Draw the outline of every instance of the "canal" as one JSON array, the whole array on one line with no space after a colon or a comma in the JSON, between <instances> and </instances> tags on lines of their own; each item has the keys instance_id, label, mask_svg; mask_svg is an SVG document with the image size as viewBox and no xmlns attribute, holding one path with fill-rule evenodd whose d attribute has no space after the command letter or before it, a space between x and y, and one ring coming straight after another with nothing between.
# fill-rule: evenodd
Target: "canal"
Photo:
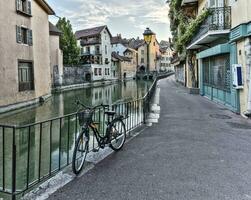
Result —
<instances>
[{"instance_id":1,"label":"canal","mask_svg":"<svg viewBox=\"0 0 251 200\"><path fill-rule=\"evenodd\" d=\"M133 100L144 96L153 82L139 81L130 81L121 83L106 86L73 90L55 94L42 105L31 108L27 108L17 112L0 115L0 124L4 124L24 126L13 133L13 129L9 128L0 128L0 190L10 191L12 187L12 147L13 137L15 137L16 149L16 187L17 191L22 191L28 189L33 184L48 176L66 166L71 162L73 149L75 143L76 133L80 131L75 115L64 118L27 127L25 125L39 122L73 113L77 111L74 101L78 98L87 105L92 106L98 105L102 103L109 105ZM126 120L125 122L127 127L138 122L142 119L142 104L135 103L130 111L133 110L130 114L134 116L134 122ZM106 121L101 116L101 121ZM0 198L4 196L0 192ZM92 138L94 146L95 141Z\"/></svg>"}]
</instances>

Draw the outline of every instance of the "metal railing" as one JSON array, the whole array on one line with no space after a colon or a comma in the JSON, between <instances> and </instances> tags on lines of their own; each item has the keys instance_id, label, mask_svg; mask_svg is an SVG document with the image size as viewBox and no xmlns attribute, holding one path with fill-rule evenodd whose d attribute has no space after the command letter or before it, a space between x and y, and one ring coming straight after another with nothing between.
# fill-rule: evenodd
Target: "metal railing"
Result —
<instances>
[{"instance_id":1,"label":"metal railing","mask_svg":"<svg viewBox=\"0 0 251 200\"><path fill-rule=\"evenodd\" d=\"M12 199L23 195L35 186L51 177L63 169L71 164L73 151L77 135L80 130L77 113L74 113L40 122L29 124L22 126L0 125L0 195L6 195ZM172 73L157 77L144 97L127 102L111 105L110 108L120 114L127 114L128 118L124 119L127 133L129 133L134 129L146 122L147 115L150 111L150 102L154 94L157 82L158 79L166 77L173 74ZM97 109L92 119L99 124L99 131L104 134L106 129L106 123L107 119L102 109ZM90 150L98 147L98 145L94 138L91 135L91 141Z\"/></svg>"},{"instance_id":2,"label":"metal railing","mask_svg":"<svg viewBox=\"0 0 251 200\"><path fill-rule=\"evenodd\" d=\"M227 7L223 7L209 8L210 14L202 24L197 32L188 46L189 46L195 42L200 38L210 31L231 30L231 7L229 6Z\"/></svg>"}]
</instances>

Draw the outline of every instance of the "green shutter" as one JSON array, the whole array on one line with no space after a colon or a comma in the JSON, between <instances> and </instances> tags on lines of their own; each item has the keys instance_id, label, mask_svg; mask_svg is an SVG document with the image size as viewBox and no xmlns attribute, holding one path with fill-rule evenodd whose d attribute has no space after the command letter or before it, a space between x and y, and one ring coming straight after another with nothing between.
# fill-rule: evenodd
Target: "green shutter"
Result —
<instances>
[{"instance_id":1,"label":"green shutter","mask_svg":"<svg viewBox=\"0 0 251 200\"><path fill-rule=\"evenodd\" d=\"M21 11L21 0L16 0L16 9L17 11Z\"/></svg>"},{"instance_id":2,"label":"green shutter","mask_svg":"<svg viewBox=\"0 0 251 200\"><path fill-rule=\"evenodd\" d=\"M31 1L28 1L27 4L27 11L30 16L31 14Z\"/></svg>"},{"instance_id":3,"label":"green shutter","mask_svg":"<svg viewBox=\"0 0 251 200\"><path fill-rule=\"evenodd\" d=\"M26 41L28 41L28 45L31 46L33 45L33 39L32 30L26 30L28 31L27 38L28 36L28 40Z\"/></svg>"},{"instance_id":4,"label":"green shutter","mask_svg":"<svg viewBox=\"0 0 251 200\"><path fill-rule=\"evenodd\" d=\"M21 40L22 36L21 31L21 27L20 26L16 26L16 37L17 43L21 43L22 42L22 38Z\"/></svg>"}]
</instances>

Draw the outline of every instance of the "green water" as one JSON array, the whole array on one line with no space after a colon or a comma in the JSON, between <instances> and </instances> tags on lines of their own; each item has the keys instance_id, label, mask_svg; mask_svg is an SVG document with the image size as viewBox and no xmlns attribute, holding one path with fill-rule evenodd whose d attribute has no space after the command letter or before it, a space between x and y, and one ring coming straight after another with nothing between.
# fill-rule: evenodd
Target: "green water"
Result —
<instances>
[{"instance_id":1,"label":"green water","mask_svg":"<svg viewBox=\"0 0 251 200\"><path fill-rule=\"evenodd\" d=\"M41 176L41 180L45 176L49 175L49 171L56 171L60 168L65 166L71 162L75 139L79 129L75 115L61 119L32 126L31 128L25 127L15 131L15 139L17 156L16 183L18 190L24 190L27 186L27 182L30 184L35 181ZM74 103L75 99L79 99L87 105L93 106L101 104L109 104L120 103L126 101L130 101L142 97L146 94L147 89L151 86L152 82L136 81L128 81L128 82L101 87L83 89L64 92L60 94L55 94L47 101L42 105L32 108L27 108L17 113L12 113L0 115L0 124L7 124L24 125L42 121L76 112L77 109ZM11 171L12 161L12 148L13 130L8 128L4 129L0 128L0 188L11 189L11 179L12 175ZM129 106L131 118L125 120L127 128L133 127L143 119L142 103L136 103ZM124 106L118 110L120 112L126 109ZM3 173L6 175L3 182ZM105 121L101 116L101 121ZM2 197L0 192L0 198Z\"/></svg>"}]
</instances>

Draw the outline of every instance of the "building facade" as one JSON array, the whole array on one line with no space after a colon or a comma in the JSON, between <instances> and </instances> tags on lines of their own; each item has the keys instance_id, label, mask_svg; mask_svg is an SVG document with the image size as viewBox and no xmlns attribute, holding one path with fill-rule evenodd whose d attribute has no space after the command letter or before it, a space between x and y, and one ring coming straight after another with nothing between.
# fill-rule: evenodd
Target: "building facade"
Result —
<instances>
[{"instance_id":1,"label":"building facade","mask_svg":"<svg viewBox=\"0 0 251 200\"><path fill-rule=\"evenodd\" d=\"M50 42L50 61L51 73L52 87L54 87L61 86L63 82L63 53L61 49L60 48L59 40L60 36L62 33L58 28L51 23L49 23L49 27L50 37L49 36Z\"/></svg>"},{"instance_id":2,"label":"building facade","mask_svg":"<svg viewBox=\"0 0 251 200\"><path fill-rule=\"evenodd\" d=\"M81 64L85 66L83 67L90 68L92 72L91 79L94 81L102 80L111 78L111 55L112 51L111 44L111 40L112 36L107 26L102 26L98 27L81 30L76 32L75 35L77 39L79 47L81 48Z\"/></svg>"},{"instance_id":3,"label":"building facade","mask_svg":"<svg viewBox=\"0 0 251 200\"><path fill-rule=\"evenodd\" d=\"M171 62L173 55L173 50L172 50L170 42L165 41L161 41L160 44L161 59L160 64L160 71L174 71L173 64L172 66Z\"/></svg>"},{"instance_id":4,"label":"building facade","mask_svg":"<svg viewBox=\"0 0 251 200\"><path fill-rule=\"evenodd\" d=\"M149 45L149 71L152 72L156 72L160 70L161 53L160 50L159 44L156 37L156 35L155 33L152 37L151 41ZM138 52L138 71L146 71L147 69L147 57L148 53L147 49L147 45L142 39L142 41L136 48Z\"/></svg>"},{"instance_id":5,"label":"building facade","mask_svg":"<svg viewBox=\"0 0 251 200\"><path fill-rule=\"evenodd\" d=\"M124 52L127 48L128 47L128 43L127 39L123 39L121 35L121 34L116 35L118 36L112 37L111 42L112 48L112 52L115 52L121 56L124 56Z\"/></svg>"},{"instance_id":6,"label":"building facade","mask_svg":"<svg viewBox=\"0 0 251 200\"><path fill-rule=\"evenodd\" d=\"M124 80L134 79L136 76L136 67L137 66L133 65L133 61L134 62L132 58L125 56L121 56L115 52L112 53L113 66L115 67L116 71L113 71L113 74L119 79L123 81Z\"/></svg>"},{"instance_id":7,"label":"building facade","mask_svg":"<svg viewBox=\"0 0 251 200\"><path fill-rule=\"evenodd\" d=\"M250 95L250 49L251 21L251 15L248 9L251 7L251 2L248 0L237 1L231 0L227 1L223 0L183 0L182 6L192 8L197 18L202 14L205 9L210 9L210 14L209 15L200 26L198 31L187 46L186 49L193 54L187 54L184 60L185 85L188 87L199 87L201 95L206 97L211 100L226 106L226 107L235 112L243 115L251 112ZM237 88L233 83L235 76L233 73L235 64L240 64L242 71L242 86Z\"/></svg>"},{"instance_id":8,"label":"building facade","mask_svg":"<svg viewBox=\"0 0 251 200\"><path fill-rule=\"evenodd\" d=\"M32 1L28 0L18 0L14 1L0 1L0 21L1 27L0 40L1 44L0 53L0 83L1 87L0 94L0 107L2 111L7 111L13 108L22 107L25 103L29 102L31 103L37 100L38 98L50 95L51 91L51 80L50 57L50 50L49 27L48 15L53 15L55 14L51 7L43 0L36 0Z\"/></svg>"}]
</instances>

